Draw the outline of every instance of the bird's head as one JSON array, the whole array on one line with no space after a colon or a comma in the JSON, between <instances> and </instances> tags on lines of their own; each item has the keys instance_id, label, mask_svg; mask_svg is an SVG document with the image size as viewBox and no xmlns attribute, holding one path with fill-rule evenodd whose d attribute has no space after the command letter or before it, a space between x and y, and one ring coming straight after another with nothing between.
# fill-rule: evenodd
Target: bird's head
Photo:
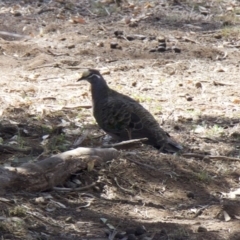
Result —
<instances>
[{"instance_id":1,"label":"bird's head","mask_svg":"<svg viewBox=\"0 0 240 240\"><path fill-rule=\"evenodd\" d=\"M88 69L82 73L80 78L76 81L86 80L91 84L95 84L103 80L103 78L98 70L92 69Z\"/></svg>"}]
</instances>

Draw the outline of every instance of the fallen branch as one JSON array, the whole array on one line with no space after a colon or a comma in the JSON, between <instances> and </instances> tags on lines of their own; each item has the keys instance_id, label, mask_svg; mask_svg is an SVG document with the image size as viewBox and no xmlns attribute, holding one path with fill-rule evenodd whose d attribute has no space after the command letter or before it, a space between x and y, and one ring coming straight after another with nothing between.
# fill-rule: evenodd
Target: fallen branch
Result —
<instances>
[{"instance_id":1,"label":"fallen branch","mask_svg":"<svg viewBox=\"0 0 240 240\"><path fill-rule=\"evenodd\" d=\"M34 163L27 163L22 165L18 167L4 167L0 168L0 190L4 190L17 191L21 190L30 191L42 191L46 190L51 189L55 186L62 184L71 174L82 169L87 168L89 164L94 161L94 165L99 165L101 162L108 161L114 158L118 157L119 153L116 149L112 148L105 149L97 148L76 148L76 149L64 152Z\"/></svg>"}]
</instances>

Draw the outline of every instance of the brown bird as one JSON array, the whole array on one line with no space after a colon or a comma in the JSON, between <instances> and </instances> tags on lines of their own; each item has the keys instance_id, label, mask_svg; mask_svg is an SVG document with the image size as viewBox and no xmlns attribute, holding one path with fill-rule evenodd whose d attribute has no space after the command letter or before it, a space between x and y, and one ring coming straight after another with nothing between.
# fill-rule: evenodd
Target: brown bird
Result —
<instances>
[{"instance_id":1,"label":"brown bird","mask_svg":"<svg viewBox=\"0 0 240 240\"><path fill-rule=\"evenodd\" d=\"M159 125L150 112L143 107L143 106L133 99L110 88L98 70L92 69L87 69L77 81L86 80L91 84L91 88L93 107L93 114L98 124L104 131L115 139L122 141L131 139L148 138L148 139L145 143L153 146L163 152L168 153L173 153L182 149L183 147L172 139L170 137Z\"/></svg>"}]
</instances>

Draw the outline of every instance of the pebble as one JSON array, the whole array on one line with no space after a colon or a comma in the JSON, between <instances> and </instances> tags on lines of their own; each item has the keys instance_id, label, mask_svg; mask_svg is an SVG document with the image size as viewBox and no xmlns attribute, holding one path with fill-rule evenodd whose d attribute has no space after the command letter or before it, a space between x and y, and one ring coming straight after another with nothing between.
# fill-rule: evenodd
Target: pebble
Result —
<instances>
[{"instance_id":1,"label":"pebble","mask_svg":"<svg viewBox=\"0 0 240 240\"><path fill-rule=\"evenodd\" d=\"M155 48L153 48L148 51L150 52L156 52L158 50Z\"/></svg>"},{"instance_id":2,"label":"pebble","mask_svg":"<svg viewBox=\"0 0 240 240\"><path fill-rule=\"evenodd\" d=\"M158 47L157 50L159 52L165 52L166 50L166 48L164 47Z\"/></svg>"},{"instance_id":3,"label":"pebble","mask_svg":"<svg viewBox=\"0 0 240 240\"><path fill-rule=\"evenodd\" d=\"M135 231L135 235L138 236L143 234L146 233L146 230L144 226L138 226Z\"/></svg>"},{"instance_id":4,"label":"pebble","mask_svg":"<svg viewBox=\"0 0 240 240\"><path fill-rule=\"evenodd\" d=\"M197 230L199 232L207 232L207 229L205 227L199 226Z\"/></svg>"},{"instance_id":5,"label":"pebble","mask_svg":"<svg viewBox=\"0 0 240 240\"><path fill-rule=\"evenodd\" d=\"M136 236L133 234L129 234L127 239L130 240L137 240Z\"/></svg>"},{"instance_id":6,"label":"pebble","mask_svg":"<svg viewBox=\"0 0 240 240\"><path fill-rule=\"evenodd\" d=\"M177 53L181 53L181 49L177 47L173 47L173 49L172 47L173 51Z\"/></svg>"},{"instance_id":7,"label":"pebble","mask_svg":"<svg viewBox=\"0 0 240 240\"><path fill-rule=\"evenodd\" d=\"M115 49L117 49L118 43L115 42L111 42L110 44L110 48Z\"/></svg>"},{"instance_id":8,"label":"pebble","mask_svg":"<svg viewBox=\"0 0 240 240\"><path fill-rule=\"evenodd\" d=\"M190 192L188 192L187 195L188 198L194 199L195 195L194 197L194 193Z\"/></svg>"},{"instance_id":9,"label":"pebble","mask_svg":"<svg viewBox=\"0 0 240 240\"><path fill-rule=\"evenodd\" d=\"M165 37L161 36L160 36L158 37L157 38L158 42L165 43L163 42L167 42L166 41Z\"/></svg>"}]
</instances>

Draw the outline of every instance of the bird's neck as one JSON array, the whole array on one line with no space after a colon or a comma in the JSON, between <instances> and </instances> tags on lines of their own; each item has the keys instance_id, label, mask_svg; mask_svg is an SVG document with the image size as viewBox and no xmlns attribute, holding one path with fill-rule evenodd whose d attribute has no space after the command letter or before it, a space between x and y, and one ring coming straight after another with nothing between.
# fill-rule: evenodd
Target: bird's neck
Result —
<instances>
[{"instance_id":1,"label":"bird's neck","mask_svg":"<svg viewBox=\"0 0 240 240\"><path fill-rule=\"evenodd\" d=\"M100 82L91 85L91 87L92 99L95 105L102 100L107 97L108 97L109 91L110 89L105 81L100 81L102 82L98 81Z\"/></svg>"}]
</instances>

